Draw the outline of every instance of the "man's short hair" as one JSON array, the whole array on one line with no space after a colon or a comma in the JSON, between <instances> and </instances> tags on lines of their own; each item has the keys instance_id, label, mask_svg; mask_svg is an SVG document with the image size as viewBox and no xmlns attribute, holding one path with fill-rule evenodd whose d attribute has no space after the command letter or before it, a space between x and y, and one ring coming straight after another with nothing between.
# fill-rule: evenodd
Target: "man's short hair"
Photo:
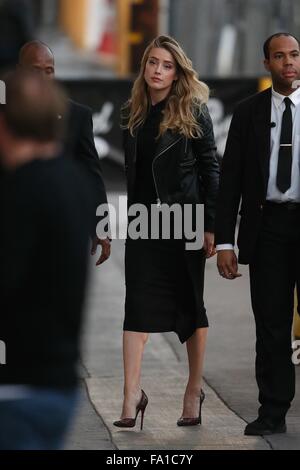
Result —
<instances>
[{"instance_id":1,"label":"man's short hair","mask_svg":"<svg viewBox=\"0 0 300 470\"><path fill-rule=\"evenodd\" d=\"M53 63L55 62L54 55L54 54L51 48L45 43L39 40L31 40L23 45L19 51L18 62L21 63L24 55L28 50L32 48L41 49L47 49L50 54L52 55L53 59Z\"/></svg>"},{"instance_id":2,"label":"man's short hair","mask_svg":"<svg viewBox=\"0 0 300 470\"><path fill-rule=\"evenodd\" d=\"M67 98L65 94L57 83L45 79L35 72L21 71L17 70L9 73L4 79L6 86L6 103L3 107L3 113L7 126L14 136L24 139L32 139L41 142L48 142L62 139L64 128L64 119L62 119L66 112Z\"/></svg>"},{"instance_id":3,"label":"man's short hair","mask_svg":"<svg viewBox=\"0 0 300 470\"><path fill-rule=\"evenodd\" d=\"M265 42L264 41L263 50L265 59L269 60L270 56L270 51L269 49L270 43L274 37L275 38L282 36L290 37L294 38L297 42L300 49L300 42L298 38L291 34L287 32L279 32L277 33L276 33L267 38Z\"/></svg>"}]
</instances>

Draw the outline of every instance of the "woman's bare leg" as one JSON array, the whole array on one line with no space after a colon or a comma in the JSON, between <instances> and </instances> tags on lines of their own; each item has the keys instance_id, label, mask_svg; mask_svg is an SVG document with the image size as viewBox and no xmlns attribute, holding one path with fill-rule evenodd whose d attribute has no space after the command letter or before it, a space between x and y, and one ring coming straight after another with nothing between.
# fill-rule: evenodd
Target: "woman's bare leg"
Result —
<instances>
[{"instance_id":1,"label":"woman's bare leg","mask_svg":"<svg viewBox=\"0 0 300 470\"><path fill-rule=\"evenodd\" d=\"M199 410L199 400L202 383L203 364L205 352L207 333L208 328L198 328L191 337L187 340L186 344L188 357L189 369L189 377L185 392L183 404L183 411L182 416L186 418L193 418L198 416Z\"/></svg>"},{"instance_id":2,"label":"woman's bare leg","mask_svg":"<svg viewBox=\"0 0 300 470\"><path fill-rule=\"evenodd\" d=\"M136 407L141 397L141 387L140 382L142 358L145 344L148 338L148 333L124 331L123 336L123 350L124 372L124 398L121 419L126 418L134 418L136 413Z\"/></svg>"}]
</instances>

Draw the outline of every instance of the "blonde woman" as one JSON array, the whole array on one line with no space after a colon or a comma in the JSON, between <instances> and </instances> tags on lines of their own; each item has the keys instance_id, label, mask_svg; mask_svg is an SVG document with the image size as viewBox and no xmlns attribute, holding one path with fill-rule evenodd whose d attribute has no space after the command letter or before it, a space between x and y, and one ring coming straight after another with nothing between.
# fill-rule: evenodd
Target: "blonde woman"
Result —
<instances>
[{"instance_id":1,"label":"blonde woman","mask_svg":"<svg viewBox=\"0 0 300 470\"><path fill-rule=\"evenodd\" d=\"M201 423L201 406L205 396L202 387L202 371L208 323L203 300L203 292L205 259L214 255L214 219L219 173L212 124L206 105L209 95L209 89L204 83L199 81L190 61L176 40L167 36L158 36L147 48L142 59L140 72L133 86L131 97L123 110L125 163L128 191L128 204L141 203L150 210L152 205L192 204L194 210L197 203L205 203L205 228L203 249L187 250L184 238L176 239L173 225L169 239L163 239L161 232L158 239L134 239L127 235L125 257L126 293L123 345L125 383L123 407L120 420L113 423L119 427L134 427L137 417L141 411L141 430L148 399L140 384L142 356L149 333L175 331L182 343L186 342L189 367L189 378L184 394L182 416L176 423L180 426L196 425Z\"/></svg>"}]
</instances>

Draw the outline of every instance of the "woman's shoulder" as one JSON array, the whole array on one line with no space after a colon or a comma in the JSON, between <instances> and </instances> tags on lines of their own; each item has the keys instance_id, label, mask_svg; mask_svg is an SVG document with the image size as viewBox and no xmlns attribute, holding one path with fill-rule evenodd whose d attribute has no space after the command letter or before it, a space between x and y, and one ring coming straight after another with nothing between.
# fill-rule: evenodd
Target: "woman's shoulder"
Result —
<instances>
[{"instance_id":1,"label":"woman's shoulder","mask_svg":"<svg viewBox=\"0 0 300 470\"><path fill-rule=\"evenodd\" d=\"M204 121L208 119L210 119L210 115L207 103L202 103L196 107L194 107L194 112L197 119L197 120L201 120Z\"/></svg>"},{"instance_id":2,"label":"woman's shoulder","mask_svg":"<svg viewBox=\"0 0 300 470\"><path fill-rule=\"evenodd\" d=\"M200 128L204 131L208 128L212 127L212 121L207 104L203 102L200 106L194 107L194 115Z\"/></svg>"}]
</instances>

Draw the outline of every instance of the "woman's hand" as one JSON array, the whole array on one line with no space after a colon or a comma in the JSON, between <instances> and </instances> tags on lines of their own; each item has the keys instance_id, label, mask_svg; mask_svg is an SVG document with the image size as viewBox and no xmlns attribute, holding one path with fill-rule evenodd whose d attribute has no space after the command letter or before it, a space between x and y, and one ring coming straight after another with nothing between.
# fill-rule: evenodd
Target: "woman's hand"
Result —
<instances>
[{"instance_id":1,"label":"woman's hand","mask_svg":"<svg viewBox=\"0 0 300 470\"><path fill-rule=\"evenodd\" d=\"M209 258L215 255L216 253L216 249L214 243L214 233L208 232L204 232L204 242L203 247L205 251L206 255L206 258Z\"/></svg>"}]
</instances>

